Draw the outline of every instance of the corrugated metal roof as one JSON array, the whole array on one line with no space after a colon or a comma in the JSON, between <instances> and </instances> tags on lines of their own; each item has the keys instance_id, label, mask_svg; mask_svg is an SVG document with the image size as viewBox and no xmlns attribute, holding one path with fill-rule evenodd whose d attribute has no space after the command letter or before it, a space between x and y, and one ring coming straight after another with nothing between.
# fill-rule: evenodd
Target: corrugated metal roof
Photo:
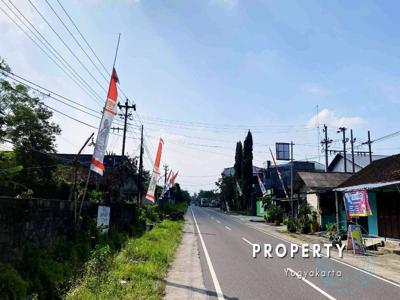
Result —
<instances>
[{"instance_id":1,"label":"corrugated metal roof","mask_svg":"<svg viewBox=\"0 0 400 300\"><path fill-rule=\"evenodd\" d=\"M362 184L353 186L338 188L334 189L334 191L345 192L353 191L358 190L368 190L380 188L388 186L400 184L400 181L394 181L390 182L382 182L376 183Z\"/></svg>"}]
</instances>

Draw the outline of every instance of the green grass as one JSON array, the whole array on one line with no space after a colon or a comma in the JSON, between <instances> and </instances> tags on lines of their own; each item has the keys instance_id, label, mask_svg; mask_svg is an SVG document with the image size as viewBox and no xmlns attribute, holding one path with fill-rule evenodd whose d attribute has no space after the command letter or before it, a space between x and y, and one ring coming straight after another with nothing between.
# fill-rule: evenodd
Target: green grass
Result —
<instances>
[{"instance_id":1,"label":"green grass","mask_svg":"<svg viewBox=\"0 0 400 300\"><path fill-rule=\"evenodd\" d=\"M146 233L140 238L131 238L116 256L106 258L107 249L99 249L99 253L95 255L89 262L86 267L86 272L77 286L68 293L67 299L161 299L165 288L165 284L163 280L166 275L169 263L172 261L176 249L182 237L183 221L175 221L165 220L159 224L152 230Z\"/></svg>"}]
</instances>

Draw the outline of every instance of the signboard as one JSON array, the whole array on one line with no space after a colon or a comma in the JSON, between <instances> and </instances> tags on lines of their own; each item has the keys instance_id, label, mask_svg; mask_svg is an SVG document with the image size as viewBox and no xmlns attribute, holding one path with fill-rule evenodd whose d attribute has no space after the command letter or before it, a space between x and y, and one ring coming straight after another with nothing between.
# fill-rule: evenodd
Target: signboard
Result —
<instances>
[{"instance_id":1,"label":"signboard","mask_svg":"<svg viewBox=\"0 0 400 300\"><path fill-rule=\"evenodd\" d=\"M363 242L362 237L361 227L358 225L349 225L348 230L347 246L347 250L349 250L353 249L355 255L356 254L365 254L365 250Z\"/></svg>"},{"instance_id":2,"label":"signboard","mask_svg":"<svg viewBox=\"0 0 400 300\"><path fill-rule=\"evenodd\" d=\"M360 191L356 191L345 193L344 195L344 199L346 211L350 217L368 216L372 215L371 209L369 204L368 197L366 190L358 190Z\"/></svg>"},{"instance_id":3,"label":"signboard","mask_svg":"<svg viewBox=\"0 0 400 300\"><path fill-rule=\"evenodd\" d=\"M264 203L261 201L257 201L256 204L256 215L262 217L264 216Z\"/></svg>"},{"instance_id":4,"label":"signboard","mask_svg":"<svg viewBox=\"0 0 400 300\"><path fill-rule=\"evenodd\" d=\"M290 160L290 144L288 143L276 143L276 159L279 160Z\"/></svg>"},{"instance_id":5,"label":"signboard","mask_svg":"<svg viewBox=\"0 0 400 300\"><path fill-rule=\"evenodd\" d=\"M106 206L98 206L97 226L102 233L108 233L110 216L110 207Z\"/></svg>"}]
</instances>

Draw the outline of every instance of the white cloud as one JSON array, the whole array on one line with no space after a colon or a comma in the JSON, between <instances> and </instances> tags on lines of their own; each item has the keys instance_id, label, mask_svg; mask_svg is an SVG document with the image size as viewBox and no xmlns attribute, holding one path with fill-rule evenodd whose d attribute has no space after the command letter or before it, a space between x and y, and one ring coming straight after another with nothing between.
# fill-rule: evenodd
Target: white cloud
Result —
<instances>
[{"instance_id":1,"label":"white cloud","mask_svg":"<svg viewBox=\"0 0 400 300\"><path fill-rule=\"evenodd\" d=\"M337 113L326 108L325 108L308 120L307 125L310 128L315 127L319 124L325 124L330 126L339 127L349 127L361 125L365 122L363 118L358 116L349 116L351 117L343 116L338 116Z\"/></svg>"},{"instance_id":2,"label":"white cloud","mask_svg":"<svg viewBox=\"0 0 400 300\"><path fill-rule=\"evenodd\" d=\"M234 9L237 5L239 1L240 0L211 0L211 4L212 3L218 4L225 7L229 9Z\"/></svg>"},{"instance_id":3,"label":"white cloud","mask_svg":"<svg viewBox=\"0 0 400 300\"><path fill-rule=\"evenodd\" d=\"M313 83L310 83L302 85L301 89L308 94L320 98L324 98L330 94L331 92L330 90L323 87L317 84Z\"/></svg>"}]
</instances>

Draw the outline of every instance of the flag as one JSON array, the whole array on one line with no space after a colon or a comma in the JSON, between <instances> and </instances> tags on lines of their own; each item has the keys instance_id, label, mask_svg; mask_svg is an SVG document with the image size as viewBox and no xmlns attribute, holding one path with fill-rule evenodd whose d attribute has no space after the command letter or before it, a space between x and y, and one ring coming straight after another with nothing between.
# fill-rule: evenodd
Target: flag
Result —
<instances>
[{"instance_id":1,"label":"flag","mask_svg":"<svg viewBox=\"0 0 400 300\"><path fill-rule=\"evenodd\" d=\"M267 192L263 183L261 179L257 173L258 182L262 193L262 195L264 198L267 194Z\"/></svg>"},{"instance_id":2,"label":"flag","mask_svg":"<svg viewBox=\"0 0 400 300\"><path fill-rule=\"evenodd\" d=\"M286 198L288 199L288 195L284 184L283 181L281 174L276 163L276 161L271 149L269 149L275 166L278 176L280 181Z\"/></svg>"},{"instance_id":3,"label":"flag","mask_svg":"<svg viewBox=\"0 0 400 300\"><path fill-rule=\"evenodd\" d=\"M159 170L162 152L162 149L164 142L162 138L160 138L160 139L156 156L156 158L153 169L152 177L149 185L147 194L146 195L146 199L151 200L149 201L155 202L155 192L157 183L160 176L160 170Z\"/></svg>"},{"instance_id":4,"label":"flag","mask_svg":"<svg viewBox=\"0 0 400 300\"><path fill-rule=\"evenodd\" d=\"M170 183L170 187L172 187L174 185L176 178L178 175L179 171L177 171L171 178Z\"/></svg>"},{"instance_id":5,"label":"flag","mask_svg":"<svg viewBox=\"0 0 400 300\"><path fill-rule=\"evenodd\" d=\"M95 172L102 176L105 169L103 162L106 151L109 135L109 133L114 116L117 114L117 100L118 96L117 83L119 82L117 74L114 68L113 70L108 92L106 103L103 111L103 115L100 124L95 147L90 166L90 170Z\"/></svg>"},{"instance_id":6,"label":"flag","mask_svg":"<svg viewBox=\"0 0 400 300\"><path fill-rule=\"evenodd\" d=\"M165 183L163 189L162 193L160 198L161 198L166 194L169 189L169 185L172 172L172 171L171 169L168 175Z\"/></svg>"}]
</instances>

